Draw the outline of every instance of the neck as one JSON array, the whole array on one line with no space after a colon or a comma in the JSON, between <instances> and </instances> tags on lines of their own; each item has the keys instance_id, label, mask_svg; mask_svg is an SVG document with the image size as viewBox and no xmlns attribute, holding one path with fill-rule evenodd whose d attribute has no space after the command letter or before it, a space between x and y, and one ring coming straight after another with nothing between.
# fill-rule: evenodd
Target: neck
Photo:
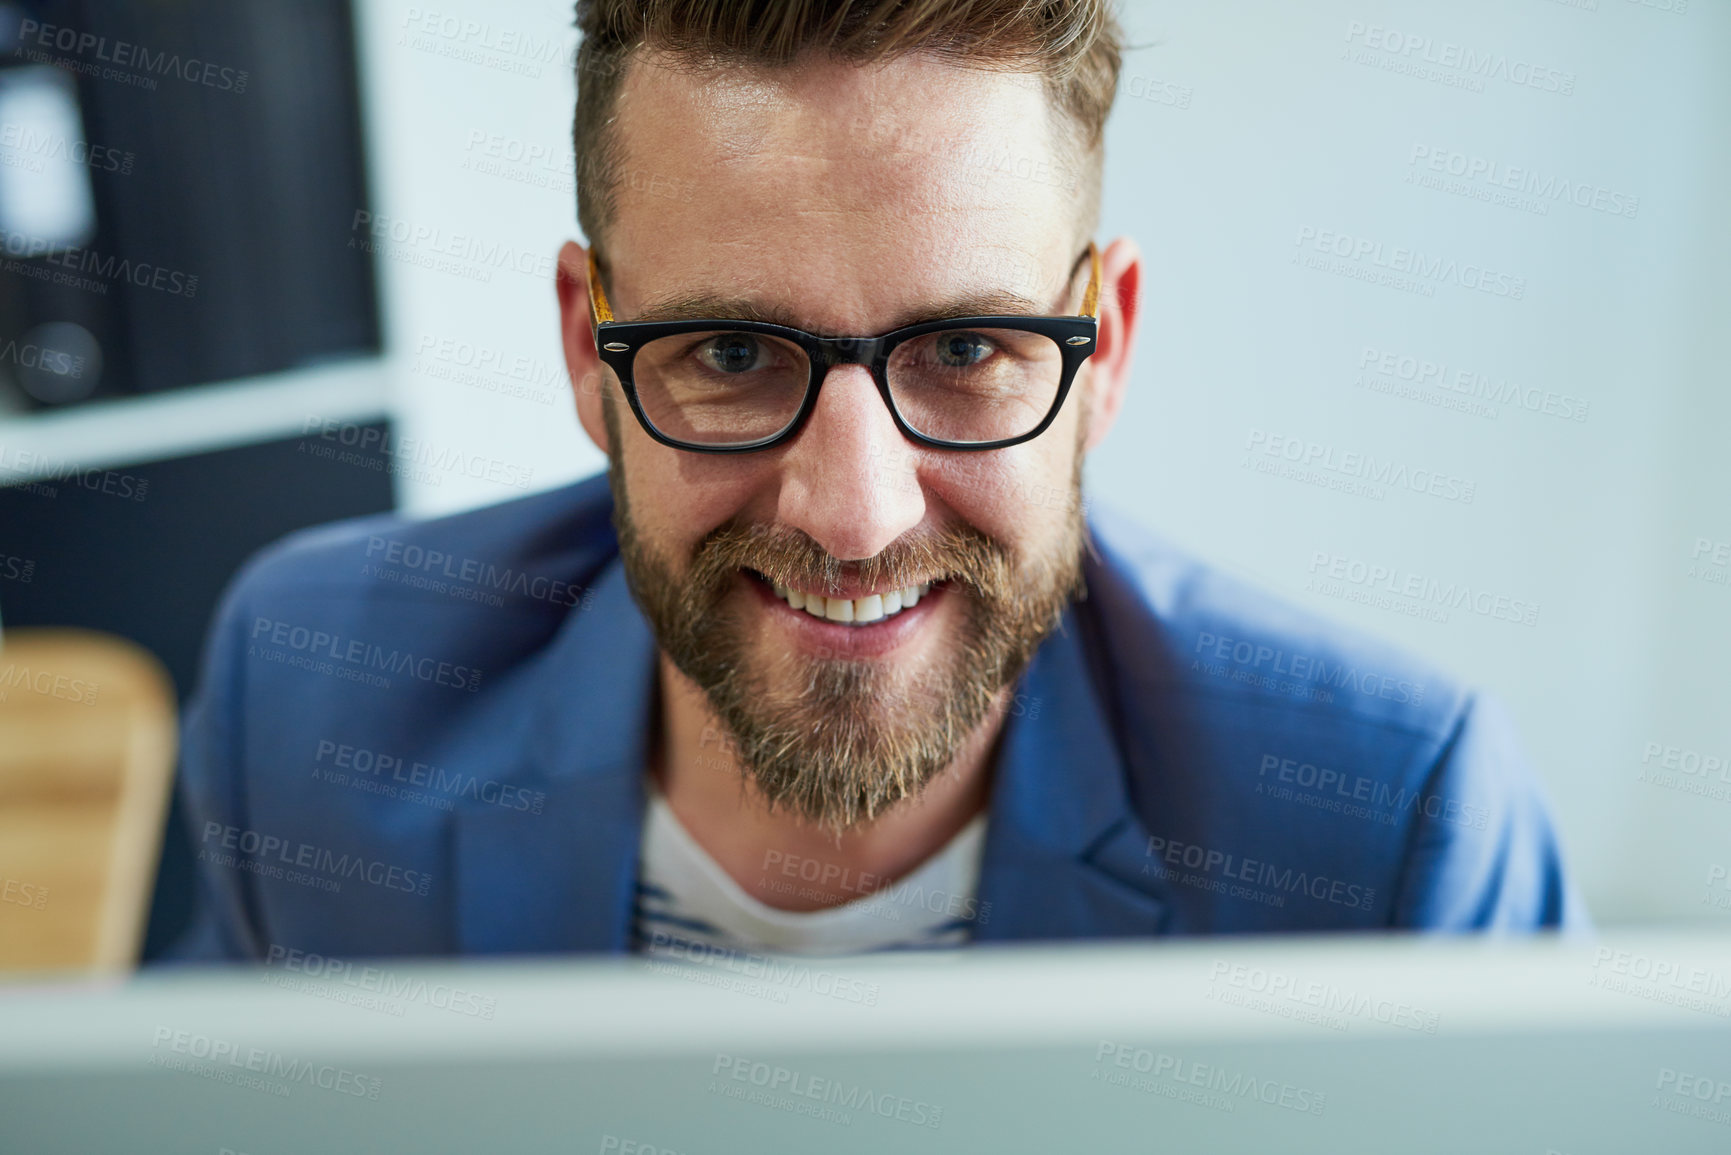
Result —
<instances>
[{"instance_id":1,"label":"neck","mask_svg":"<svg viewBox=\"0 0 1731 1155\"><path fill-rule=\"evenodd\" d=\"M726 732L701 691L662 654L658 661L659 712L649 768L678 821L742 889L773 908L804 912L847 903L914 871L987 806L992 756L1013 687L1006 687L985 720L968 737L950 764L918 794L839 836L782 809L772 813L765 798L743 772Z\"/></svg>"}]
</instances>

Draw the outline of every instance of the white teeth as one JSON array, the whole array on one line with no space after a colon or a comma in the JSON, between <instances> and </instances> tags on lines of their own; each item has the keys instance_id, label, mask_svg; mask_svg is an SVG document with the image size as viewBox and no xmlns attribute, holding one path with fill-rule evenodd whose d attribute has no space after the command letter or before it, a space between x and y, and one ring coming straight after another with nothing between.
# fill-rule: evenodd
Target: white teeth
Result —
<instances>
[{"instance_id":1,"label":"white teeth","mask_svg":"<svg viewBox=\"0 0 1731 1155\"><path fill-rule=\"evenodd\" d=\"M831 598L805 592L775 583L770 583L776 594L796 610L801 610L817 618L839 623L866 624L884 620L916 605L931 590L931 583L927 582L890 590L881 594L871 594L855 599Z\"/></svg>"}]
</instances>

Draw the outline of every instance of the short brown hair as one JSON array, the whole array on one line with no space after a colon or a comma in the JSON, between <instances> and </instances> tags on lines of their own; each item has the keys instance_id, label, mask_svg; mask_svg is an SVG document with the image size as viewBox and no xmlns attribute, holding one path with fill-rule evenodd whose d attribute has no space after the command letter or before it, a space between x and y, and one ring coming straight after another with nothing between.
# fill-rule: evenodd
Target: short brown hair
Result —
<instances>
[{"instance_id":1,"label":"short brown hair","mask_svg":"<svg viewBox=\"0 0 1731 1155\"><path fill-rule=\"evenodd\" d=\"M813 51L861 65L919 51L929 52L966 66L1038 73L1044 77L1049 99L1078 129L1073 154L1084 171L1083 210L1091 217L1097 211L1104 126L1115 97L1122 54L1122 33L1107 0L578 0L576 11L582 38L576 61L578 91L574 129L579 224L593 246L616 209L613 197L618 147L610 132L620 85L634 53L644 48L712 63L765 67L788 66Z\"/></svg>"}]
</instances>

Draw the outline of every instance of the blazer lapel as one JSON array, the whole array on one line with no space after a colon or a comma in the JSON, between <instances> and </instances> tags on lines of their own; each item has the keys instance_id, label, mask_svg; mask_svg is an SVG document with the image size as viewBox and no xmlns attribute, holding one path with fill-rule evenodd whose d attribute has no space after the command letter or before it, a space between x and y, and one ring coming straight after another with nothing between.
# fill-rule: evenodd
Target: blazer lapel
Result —
<instances>
[{"instance_id":1,"label":"blazer lapel","mask_svg":"<svg viewBox=\"0 0 1731 1155\"><path fill-rule=\"evenodd\" d=\"M528 709L502 724L500 761L521 767L513 781L546 795L539 813L474 803L456 814L454 854L459 947L466 954L626 950L645 798L644 779L653 694L656 650L651 630L629 593L622 564L616 555L595 581L595 597L586 610L573 608L544 657L521 672ZM513 759L504 748L507 742L519 743L523 753Z\"/></svg>"},{"instance_id":2,"label":"blazer lapel","mask_svg":"<svg viewBox=\"0 0 1731 1155\"><path fill-rule=\"evenodd\" d=\"M988 941L1146 936L1160 933L1168 910L1154 878L1144 874L1148 833L1129 803L1124 763L1099 697L1094 670L1082 634L1093 621L1072 604L1058 630L1040 646L1025 673L1003 739L993 788L981 869L975 941Z\"/></svg>"}]
</instances>

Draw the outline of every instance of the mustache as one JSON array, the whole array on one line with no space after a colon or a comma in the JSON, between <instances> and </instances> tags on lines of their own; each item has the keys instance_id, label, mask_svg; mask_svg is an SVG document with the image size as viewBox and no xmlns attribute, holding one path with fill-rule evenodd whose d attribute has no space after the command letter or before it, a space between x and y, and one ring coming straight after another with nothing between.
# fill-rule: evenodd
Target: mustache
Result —
<instances>
[{"instance_id":1,"label":"mustache","mask_svg":"<svg viewBox=\"0 0 1731 1155\"><path fill-rule=\"evenodd\" d=\"M839 592L844 583L880 587L904 587L926 581L948 580L966 587L982 600L1002 603L1015 597L1017 575L1013 558L1004 546L972 526L958 525L893 542L872 558L850 561L837 559L803 531L788 526L750 525L730 521L710 532L698 546L687 579L687 591L705 604L721 596L735 571L749 569L780 585Z\"/></svg>"}]
</instances>

